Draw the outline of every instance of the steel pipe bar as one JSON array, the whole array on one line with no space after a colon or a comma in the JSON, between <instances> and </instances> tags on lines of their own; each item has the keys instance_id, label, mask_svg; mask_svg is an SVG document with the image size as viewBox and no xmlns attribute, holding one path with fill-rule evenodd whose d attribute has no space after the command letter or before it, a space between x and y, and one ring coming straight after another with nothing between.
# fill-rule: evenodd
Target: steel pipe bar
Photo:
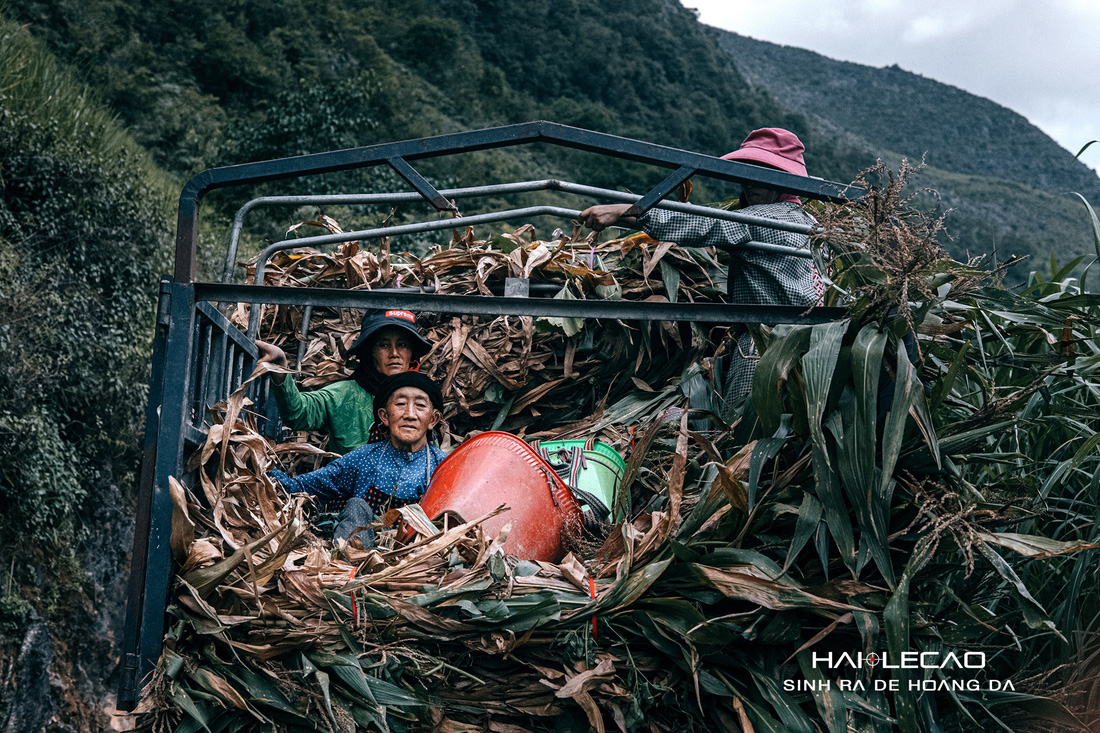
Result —
<instances>
[{"instance_id":1,"label":"steel pipe bar","mask_svg":"<svg viewBox=\"0 0 1100 733\"><path fill-rule=\"evenodd\" d=\"M232 282L235 263L245 216L253 210L262 206L288 205L292 206L315 205L367 205L393 203L412 203L423 201L423 197L417 192L391 192L389 193L276 196L259 197L249 201L236 212L232 223L222 281ZM545 180L440 190L440 195L452 199L470 198L510 193L521 193L552 189L557 181Z\"/></svg>"},{"instance_id":2,"label":"steel pipe bar","mask_svg":"<svg viewBox=\"0 0 1100 733\"><path fill-rule=\"evenodd\" d=\"M579 211L557 207L543 206L510 210L445 220L440 220L311 237L276 242L263 249L258 258L253 279L254 285L262 285L268 261L272 255L279 251L310 246L318 246L388 236L441 230L514 218L544 215L555 215L571 218L579 215ZM761 242L750 241L732 246L727 249L743 249L808 259L812 259L812 253L807 249L796 250L785 246ZM259 309L253 309L249 316L248 339L256 339L259 327Z\"/></svg>"},{"instance_id":3,"label":"steel pipe bar","mask_svg":"<svg viewBox=\"0 0 1100 733\"><path fill-rule=\"evenodd\" d=\"M689 166L681 166L664 180L636 201L625 214L629 216L639 216L652 208L694 175L696 171Z\"/></svg>"},{"instance_id":4,"label":"steel pipe bar","mask_svg":"<svg viewBox=\"0 0 1100 733\"><path fill-rule=\"evenodd\" d=\"M256 266L253 280L255 285L262 285L267 263L270 257L278 251L306 246L317 246L387 236L449 229L481 223L492 222L510 218L543 215L559 215L569 217L575 215L575 211L556 207L528 207L526 208L486 214L387 227L291 240L285 240L271 244L260 253ZM259 310L254 308L250 313L247 334L249 339L255 339L259 329Z\"/></svg>"},{"instance_id":5,"label":"steel pipe bar","mask_svg":"<svg viewBox=\"0 0 1100 733\"><path fill-rule=\"evenodd\" d=\"M152 482L143 482L143 490L149 490L149 525L144 529L146 557L143 583L141 622L138 629L138 678L139 684L145 672L153 668L160 656L163 643L166 605L172 569L169 544L171 530L172 506L169 491L169 477L178 477L183 458L183 431L187 423L191 390L187 366L191 361L193 348L192 333L196 314L193 285L173 282L170 293L169 327L165 339L163 370L159 376L163 382Z\"/></svg>"},{"instance_id":6,"label":"steel pipe bar","mask_svg":"<svg viewBox=\"0 0 1100 733\"><path fill-rule=\"evenodd\" d=\"M412 310L410 311L492 316L513 315L519 316L641 320L692 321L716 323L821 323L845 317L847 311L843 308L714 303L680 303L594 299L512 298L408 292L314 288L301 288L211 283L194 283L196 299L214 302L250 302L264 304L364 309L371 308Z\"/></svg>"},{"instance_id":7,"label":"steel pipe bar","mask_svg":"<svg viewBox=\"0 0 1100 733\"><path fill-rule=\"evenodd\" d=\"M397 156L386 161L392 169L396 172L438 211L455 211L455 205L444 197L414 168L403 157Z\"/></svg>"},{"instance_id":8,"label":"steel pipe bar","mask_svg":"<svg viewBox=\"0 0 1100 733\"><path fill-rule=\"evenodd\" d=\"M157 461L157 440L160 430L160 416L164 391L164 377L170 314L172 284L166 279L161 281L152 357L152 368L145 420L141 467L139 471L138 494L127 594L127 610L120 644L121 666L117 702L118 710L132 711L139 701L142 678L151 665L142 658L142 629L145 616L145 594L153 516L155 470Z\"/></svg>"},{"instance_id":9,"label":"steel pipe bar","mask_svg":"<svg viewBox=\"0 0 1100 733\"><path fill-rule=\"evenodd\" d=\"M820 227L776 220L735 211L727 210L687 203L663 201L658 203L655 207L689 214L759 226L779 230L807 234L820 232ZM554 190L626 202L635 202L642 198L637 195L562 181L555 181Z\"/></svg>"}]
</instances>

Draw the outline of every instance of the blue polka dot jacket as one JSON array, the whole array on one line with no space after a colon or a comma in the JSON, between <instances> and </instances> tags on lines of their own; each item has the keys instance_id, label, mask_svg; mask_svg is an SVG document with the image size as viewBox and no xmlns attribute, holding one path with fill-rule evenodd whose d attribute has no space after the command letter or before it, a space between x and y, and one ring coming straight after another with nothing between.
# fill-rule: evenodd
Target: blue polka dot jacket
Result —
<instances>
[{"instance_id":1,"label":"blue polka dot jacket","mask_svg":"<svg viewBox=\"0 0 1100 733\"><path fill-rule=\"evenodd\" d=\"M425 493L435 469L446 455L439 448L429 445L413 453L398 450L388 441L366 444L351 451L320 469L293 478L276 468L269 473L291 493L306 492L325 502L340 506L352 497L363 498L379 516L389 509L418 501Z\"/></svg>"}]
</instances>

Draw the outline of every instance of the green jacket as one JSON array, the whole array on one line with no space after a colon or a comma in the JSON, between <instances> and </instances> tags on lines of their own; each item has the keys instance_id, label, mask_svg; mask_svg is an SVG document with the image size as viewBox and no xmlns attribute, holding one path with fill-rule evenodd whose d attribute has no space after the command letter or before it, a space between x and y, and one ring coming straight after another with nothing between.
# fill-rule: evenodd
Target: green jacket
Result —
<instances>
[{"instance_id":1,"label":"green jacket","mask_svg":"<svg viewBox=\"0 0 1100 733\"><path fill-rule=\"evenodd\" d=\"M353 380L339 381L313 391L300 392L292 377L287 376L281 385L271 384L282 421L292 430L308 430L325 429L330 437L329 450L342 454L367 443L370 429L374 421L373 396Z\"/></svg>"}]
</instances>

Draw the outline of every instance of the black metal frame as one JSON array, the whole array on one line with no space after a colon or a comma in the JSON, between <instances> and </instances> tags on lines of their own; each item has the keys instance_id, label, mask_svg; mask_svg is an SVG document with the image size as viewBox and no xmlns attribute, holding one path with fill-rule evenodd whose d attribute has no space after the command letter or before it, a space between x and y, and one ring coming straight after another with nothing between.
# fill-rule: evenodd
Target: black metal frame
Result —
<instances>
[{"instance_id":1,"label":"black metal frame","mask_svg":"<svg viewBox=\"0 0 1100 733\"><path fill-rule=\"evenodd\" d=\"M182 471L185 446L201 441L207 408L238 387L257 357L255 345L208 303L243 302L349 308L392 308L445 313L741 323L823 322L843 316L843 309L721 304L671 303L447 295L401 291L353 291L193 282L201 200L209 190L378 165L391 166L420 196L439 211L453 211L454 205L408 163L413 160L522 144L549 143L673 169L669 176L633 204L631 214L647 211L696 173L724 181L751 183L821 200L842 201L862 197L862 189L766 168L548 122L538 122L213 169L198 174L185 185L179 203L174 279L162 282L154 346L126 624L122 642L122 670L117 703L120 710L134 709L143 679L154 666L162 650L166 604L172 568L168 544L172 514L167 481ZM262 379L251 386L253 398L262 410L267 384ZM696 212L692 212L727 219L728 211Z\"/></svg>"},{"instance_id":2,"label":"black metal frame","mask_svg":"<svg viewBox=\"0 0 1100 733\"><path fill-rule=\"evenodd\" d=\"M305 175L315 175L383 164L389 165L412 185L416 191L440 211L453 210L453 205L412 168L407 161L524 144L548 143L652 165L680 169L648 193L638 205L637 213L644 212L693 174L702 174L716 179L741 183L747 182L819 200L842 201L860 198L864 192L858 187L795 175L772 169L545 121L536 121L488 129L212 169L196 174L185 186L180 197L176 243L175 282L193 282L201 198L208 192L223 187L253 184Z\"/></svg>"}]
</instances>

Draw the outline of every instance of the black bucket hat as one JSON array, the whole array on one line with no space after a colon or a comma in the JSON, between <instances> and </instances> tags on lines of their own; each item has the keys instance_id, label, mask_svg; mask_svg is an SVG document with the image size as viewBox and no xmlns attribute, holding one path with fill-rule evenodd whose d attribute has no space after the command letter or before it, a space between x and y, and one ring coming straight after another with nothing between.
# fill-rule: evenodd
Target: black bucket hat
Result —
<instances>
[{"instance_id":1,"label":"black bucket hat","mask_svg":"<svg viewBox=\"0 0 1100 733\"><path fill-rule=\"evenodd\" d=\"M422 390L428 395L433 407L441 412L443 411L443 396L440 388L435 381L420 372L406 371L386 377L379 385L374 397L374 409L378 410L387 405L389 398L398 390L404 387L412 387Z\"/></svg>"},{"instance_id":2,"label":"black bucket hat","mask_svg":"<svg viewBox=\"0 0 1100 733\"><path fill-rule=\"evenodd\" d=\"M348 350L353 353L365 348L369 343L373 335L383 328L390 326L399 328L407 332L411 338L411 351L414 359L419 359L431 350L432 344L421 336L416 325L416 315L410 311L393 309L387 310L372 309L367 311L362 319L360 334Z\"/></svg>"}]
</instances>

